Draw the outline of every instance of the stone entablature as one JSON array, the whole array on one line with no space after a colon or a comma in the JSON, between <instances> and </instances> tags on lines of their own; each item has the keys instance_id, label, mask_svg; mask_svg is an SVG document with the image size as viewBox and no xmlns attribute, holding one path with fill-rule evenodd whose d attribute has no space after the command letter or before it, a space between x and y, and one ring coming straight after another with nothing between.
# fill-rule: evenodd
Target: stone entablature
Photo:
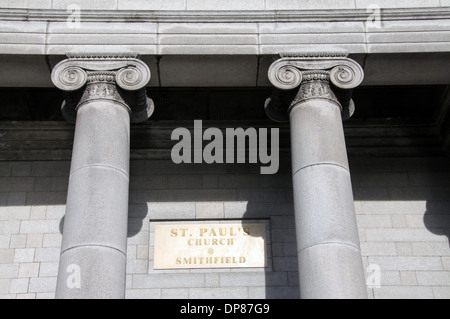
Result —
<instances>
[{"instance_id":1,"label":"stone entablature","mask_svg":"<svg viewBox=\"0 0 450 319\"><path fill-rule=\"evenodd\" d=\"M383 5L371 10L369 6L347 8L339 2L339 10L310 9L285 7L281 10L275 9L233 10L232 1L227 12L215 6L212 11L200 10L162 10L156 11L142 10L145 6L130 6L126 9L106 10L81 4L76 9L67 7L30 9L15 9L3 6L0 10L0 30L2 37L0 44L0 54L20 54L61 55L71 51L103 51L113 46L115 51L130 50L139 52L143 55L221 55L225 54L242 55L267 55L293 50L303 50L311 46L316 50L326 50L328 46L339 46L354 54L406 52L448 52L450 48L449 34L450 30L450 7L439 7L428 2L427 8L387 8Z\"/></svg>"},{"instance_id":2,"label":"stone entablature","mask_svg":"<svg viewBox=\"0 0 450 319\"><path fill-rule=\"evenodd\" d=\"M339 10L310 9L285 7L281 10L233 10L233 5L239 6L238 1L226 1L231 11L222 10L223 1L213 11L168 7L185 1L166 1L163 7L150 7L150 3L162 5L161 1L127 1L129 7L121 6L125 1L102 1L102 11L97 7L99 2L79 1L79 11L74 9L68 10L68 1L53 1L53 7L47 4L51 1L32 1L38 8L26 7L26 1L13 1L16 8L11 8L11 1L0 1L0 53L2 57L1 63L0 87L53 87L50 78L51 70L67 52L139 52L154 75L148 85L158 87L254 87L268 87L272 85L267 79L267 71L275 55L281 52L313 50L327 50L331 47L343 48L363 67L366 75L362 85L415 85L448 84L450 80L448 69L450 65L450 3L441 0L442 7L438 1L395 2L395 7L389 2L380 2L380 10L367 10L365 1L357 1L348 8L340 2ZM322 1L308 1L317 5L332 2ZM248 9L256 1L243 2Z\"/></svg>"},{"instance_id":3,"label":"stone entablature","mask_svg":"<svg viewBox=\"0 0 450 319\"><path fill-rule=\"evenodd\" d=\"M449 6L450 2L446 0L418 0L414 1L402 0L391 1L383 0L342 0L338 1L332 0L312 1L290 0L249 0L245 1L231 0L176 0L168 1L158 0L154 1L138 0L112 0L92 2L83 0L85 1L77 1L82 8L87 9L122 10L297 10L301 9L306 10L331 9L365 9L369 5L377 5L384 8L439 7ZM75 2L69 0L36 0L31 2L22 0L18 0L13 2L8 0L1 0L0 6L8 8L41 9L64 9Z\"/></svg>"}]
</instances>

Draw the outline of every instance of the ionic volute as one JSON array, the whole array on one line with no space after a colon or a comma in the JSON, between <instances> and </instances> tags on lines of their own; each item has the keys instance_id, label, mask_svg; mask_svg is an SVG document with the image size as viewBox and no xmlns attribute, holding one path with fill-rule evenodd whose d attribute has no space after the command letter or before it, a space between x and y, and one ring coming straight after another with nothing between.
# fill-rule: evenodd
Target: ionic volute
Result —
<instances>
[{"instance_id":1,"label":"ionic volute","mask_svg":"<svg viewBox=\"0 0 450 319\"><path fill-rule=\"evenodd\" d=\"M65 92L65 101L62 107L62 113L68 122L75 122L77 110L84 105L94 100L111 100L124 106L130 113L132 123L146 121L154 111L153 101L147 97L145 87L150 80L151 74L147 65L139 59L138 53L101 54L97 53L73 53L67 55L68 59L63 60L55 66L52 72L52 80L54 85Z\"/></svg>"},{"instance_id":2,"label":"ionic volute","mask_svg":"<svg viewBox=\"0 0 450 319\"><path fill-rule=\"evenodd\" d=\"M342 112L342 117L344 120L350 118L354 111L354 104L351 98L352 93L352 89L360 85L364 77L364 73L360 65L353 60L348 58L347 51L335 50L336 51L324 52L290 53L280 54L280 58L275 61L270 67L268 73L269 80L274 86L274 90L272 96L267 100L265 105L266 113L272 120L279 122L287 122L289 119L289 109L294 105L306 100L319 98L332 100L340 105Z\"/></svg>"}]
</instances>

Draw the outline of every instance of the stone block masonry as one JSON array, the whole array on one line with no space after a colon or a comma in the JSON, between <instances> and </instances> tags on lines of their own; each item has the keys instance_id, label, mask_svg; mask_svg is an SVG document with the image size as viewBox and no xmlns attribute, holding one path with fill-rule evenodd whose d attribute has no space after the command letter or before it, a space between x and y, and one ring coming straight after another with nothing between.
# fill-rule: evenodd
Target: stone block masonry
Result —
<instances>
[{"instance_id":1,"label":"stone block masonry","mask_svg":"<svg viewBox=\"0 0 450 319\"><path fill-rule=\"evenodd\" d=\"M384 298L450 298L449 271L445 263L449 255L450 217L450 160L446 158L386 158L382 159L351 159L350 164L352 171L355 202L364 266L376 265L381 269L379 287L368 287L369 297L377 299Z\"/></svg>"},{"instance_id":2,"label":"stone block masonry","mask_svg":"<svg viewBox=\"0 0 450 319\"><path fill-rule=\"evenodd\" d=\"M448 19L450 2L446 0L389 1L385 0L328 0L314 1L292 0L207 0L174 0L170 1L126 0L79 0L75 2L71 0L51 1L0 0L0 28L2 35L0 42L0 53L6 55L35 55L43 59L24 58L24 62L35 72L46 73L43 55L62 55L70 51L94 51L114 48L119 51L133 49L148 57L148 61L152 61L154 55L170 56L175 55L240 55L235 66L240 71L241 77L234 77L234 68L228 68L217 75L211 67L203 68L195 63L195 58L173 57L150 63L153 69L161 69L159 80L155 77L151 84L156 86L217 85L253 86L259 62L250 56L263 55L274 55L282 52L304 50L313 47L324 49L330 46L344 48L353 54L361 54L431 52L449 52L448 33L450 29ZM24 66L17 76L17 70L6 72L4 78L17 84L32 83L30 79L23 79ZM49 86L49 80L42 76L38 85ZM369 17L381 23L372 27ZM184 70L179 70L179 62L184 60ZM177 69L177 76L171 75L173 69ZM201 76L189 76L190 72ZM433 67L433 73L440 70Z\"/></svg>"},{"instance_id":3,"label":"stone block masonry","mask_svg":"<svg viewBox=\"0 0 450 319\"><path fill-rule=\"evenodd\" d=\"M65 200L67 188L69 163L65 162L1 162L0 167L0 182L1 186L0 201L0 298L24 298L41 299L54 298L56 283L56 279L62 235L61 234L62 224L65 211Z\"/></svg>"},{"instance_id":4,"label":"stone block masonry","mask_svg":"<svg viewBox=\"0 0 450 319\"><path fill-rule=\"evenodd\" d=\"M244 2L236 0L174 0L170 1L156 0L151 1L139 0L102 0L93 2L86 0L78 0L77 3L82 9L89 10L103 9L104 10L296 10L300 9L307 10L345 9L366 8L372 3L384 8L432 7L448 6L447 0L416 0L412 1L400 0L395 1L379 0L345 0L338 2L331 0L312 1L290 0L249 0ZM9 0L0 0L1 7L8 8L43 9L66 9L70 5L74 3L70 0L35 0L31 2L23 0L16 0L13 5Z\"/></svg>"},{"instance_id":5,"label":"stone block masonry","mask_svg":"<svg viewBox=\"0 0 450 319\"><path fill-rule=\"evenodd\" d=\"M131 161L130 174L130 199L128 233L126 298L298 298L299 294L290 167L289 162L280 162L280 172L272 176L259 175L259 166L244 164L222 165L176 165L168 161ZM450 298L450 250L449 246L450 226L450 158L350 158L350 166L364 266L368 271L371 265L379 265L379 287L369 286L369 298ZM0 298L54 298L70 163L66 162L0 162ZM243 218L255 222L267 222L269 268L241 269L153 270L153 224L158 222L189 223L217 222L230 223ZM375 272L367 271L368 284L376 284L372 279Z\"/></svg>"},{"instance_id":6,"label":"stone block masonry","mask_svg":"<svg viewBox=\"0 0 450 319\"><path fill-rule=\"evenodd\" d=\"M211 298L298 298L298 278L291 184L291 177L287 162L280 165L282 172L273 176L262 176L257 173L257 168L250 165L208 166L194 165L178 166L162 161L133 162L131 170L143 180L147 174L159 182L147 201L142 197L133 205L134 233L138 232L133 238L129 238L128 258L132 259L131 252L137 256L128 269L128 298ZM376 158L372 159L350 158L350 164L364 266L368 271L366 275L370 285L370 265L378 264L380 272L380 287L368 286L369 298L448 298L450 291L448 283L450 252L448 240L450 213L449 189L445 178L450 172L450 160L442 158ZM159 222L194 220L232 220L242 218L265 220L270 222L270 266L265 270L235 269L156 271L152 269L153 240L151 223L147 223L147 218ZM160 192L166 200L170 196L171 202L159 201ZM181 279L186 280L184 284L174 284Z\"/></svg>"}]
</instances>

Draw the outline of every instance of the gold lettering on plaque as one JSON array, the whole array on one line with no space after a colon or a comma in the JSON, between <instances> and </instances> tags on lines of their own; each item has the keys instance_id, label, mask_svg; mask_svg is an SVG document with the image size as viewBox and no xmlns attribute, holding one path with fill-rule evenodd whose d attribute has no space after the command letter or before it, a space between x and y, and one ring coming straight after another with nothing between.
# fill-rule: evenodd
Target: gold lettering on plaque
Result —
<instances>
[{"instance_id":1,"label":"gold lettering on plaque","mask_svg":"<svg viewBox=\"0 0 450 319\"><path fill-rule=\"evenodd\" d=\"M155 269L205 268L225 268L248 267L266 267L267 260L266 253L266 224L186 224L184 225L155 225L154 265Z\"/></svg>"}]
</instances>

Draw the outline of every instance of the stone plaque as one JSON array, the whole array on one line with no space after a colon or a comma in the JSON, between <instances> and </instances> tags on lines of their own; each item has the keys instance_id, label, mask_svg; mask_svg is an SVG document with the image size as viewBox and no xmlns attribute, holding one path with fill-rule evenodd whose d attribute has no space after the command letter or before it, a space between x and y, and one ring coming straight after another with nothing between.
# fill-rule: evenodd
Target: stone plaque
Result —
<instances>
[{"instance_id":1,"label":"stone plaque","mask_svg":"<svg viewBox=\"0 0 450 319\"><path fill-rule=\"evenodd\" d=\"M154 269L213 268L266 267L267 260L266 255L266 224L184 224L182 225L155 225L155 232L154 255Z\"/></svg>"}]
</instances>

